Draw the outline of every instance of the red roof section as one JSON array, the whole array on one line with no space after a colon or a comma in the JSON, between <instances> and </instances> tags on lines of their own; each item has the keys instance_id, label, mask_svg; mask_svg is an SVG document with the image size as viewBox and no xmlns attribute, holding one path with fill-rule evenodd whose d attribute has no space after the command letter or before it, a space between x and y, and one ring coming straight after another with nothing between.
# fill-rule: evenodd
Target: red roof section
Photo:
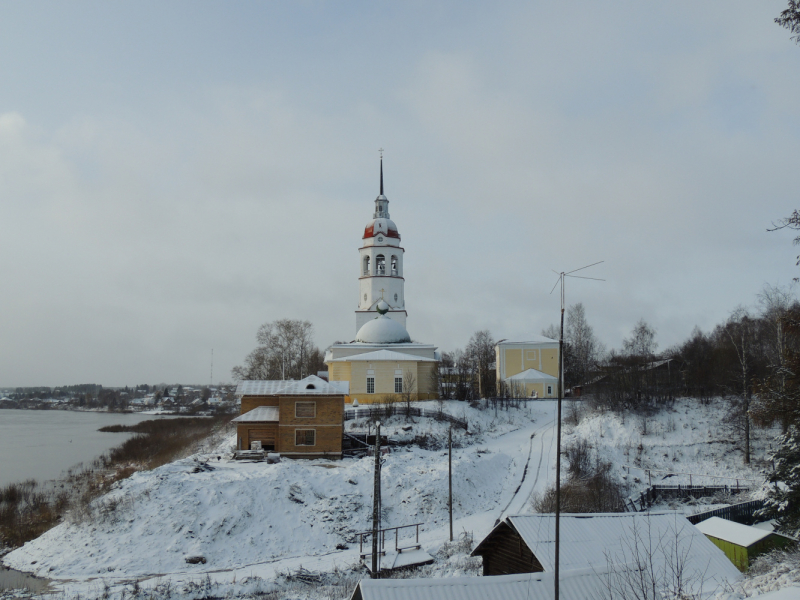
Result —
<instances>
[{"instance_id":1,"label":"red roof section","mask_svg":"<svg viewBox=\"0 0 800 600\"><path fill-rule=\"evenodd\" d=\"M366 226L362 239L374 237L378 234L385 235L386 237L395 238L399 240L400 236L397 230L389 225L387 233L380 229L376 234L374 231L375 227L375 223L374 221Z\"/></svg>"}]
</instances>

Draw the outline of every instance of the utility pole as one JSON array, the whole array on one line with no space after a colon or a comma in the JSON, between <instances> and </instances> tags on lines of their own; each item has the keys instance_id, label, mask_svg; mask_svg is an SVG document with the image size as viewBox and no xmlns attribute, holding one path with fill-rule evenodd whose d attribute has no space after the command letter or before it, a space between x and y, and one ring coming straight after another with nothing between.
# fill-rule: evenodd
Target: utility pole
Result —
<instances>
[{"instance_id":1,"label":"utility pole","mask_svg":"<svg viewBox=\"0 0 800 600\"><path fill-rule=\"evenodd\" d=\"M449 514L450 540L452 543L453 539L453 523L452 500L452 423L448 431L448 444L449 476L449 496L448 500Z\"/></svg>"},{"instance_id":2,"label":"utility pole","mask_svg":"<svg viewBox=\"0 0 800 600\"><path fill-rule=\"evenodd\" d=\"M380 527L380 497L381 493L380 486L380 421L376 422L375 450L374 481L373 510L372 539L372 560L371 577L378 580L380 576L378 562L378 554L379 548L378 539Z\"/></svg>"},{"instance_id":3,"label":"utility pole","mask_svg":"<svg viewBox=\"0 0 800 600\"><path fill-rule=\"evenodd\" d=\"M564 286L566 277L570 277L603 281L605 280L589 277L571 275L575 272L605 262L601 261L569 272L560 272L558 280L551 290L551 295L560 282L560 306L561 310L560 319L560 328L558 373L557 432L556 479L555 540L554 589L554 600L560 600L559 591L560 556L560 489L561 439L562 404L563 392L563 352L564 330L565 297Z\"/></svg>"}]
</instances>

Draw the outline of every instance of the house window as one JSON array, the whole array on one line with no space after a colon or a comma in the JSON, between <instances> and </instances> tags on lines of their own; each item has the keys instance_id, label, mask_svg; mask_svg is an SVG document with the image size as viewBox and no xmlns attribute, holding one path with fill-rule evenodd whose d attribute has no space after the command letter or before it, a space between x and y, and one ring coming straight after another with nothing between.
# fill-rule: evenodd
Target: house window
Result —
<instances>
[{"instance_id":1,"label":"house window","mask_svg":"<svg viewBox=\"0 0 800 600\"><path fill-rule=\"evenodd\" d=\"M552 396L553 390L552 385L548 385L547 388L547 394L548 396Z\"/></svg>"},{"instance_id":2,"label":"house window","mask_svg":"<svg viewBox=\"0 0 800 600\"><path fill-rule=\"evenodd\" d=\"M533 361L535 361L537 358L536 354L536 350L528 350L527 353L527 359Z\"/></svg>"},{"instance_id":3,"label":"house window","mask_svg":"<svg viewBox=\"0 0 800 600\"><path fill-rule=\"evenodd\" d=\"M402 377L399 377L395 376L394 381L394 389L395 393L401 393L403 390L403 384L402 386L403 381Z\"/></svg>"},{"instance_id":4,"label":"house window","mask_svg":"<svg viewBox=\"0 0 800 600\"><path fill-rule=\"evenodd\" d=\"M316 415L316 402L295 402L295 416L298 418L314 418Z\"/></svg>"},{"instance_id":5,"label":"house window","mask_svg":"<svg viewBox=\"0 0 800 600\"><path fill-rule=\"evenodd\" d=\"M314 429L296 429L295 432L296 439L295 444L297 446L315 446L315 433L316 433Z\"/></svg>"},{"instance_id":6,"label":"house window","mask_svg":"<svg viewBox=\"0 0 800 600\"><path fill-rule=\"evenodd\" d=\"M370 394L374 394L375 392L375 378L373 377L367 377L367 393Z\"/></svg>"}]
</instances>

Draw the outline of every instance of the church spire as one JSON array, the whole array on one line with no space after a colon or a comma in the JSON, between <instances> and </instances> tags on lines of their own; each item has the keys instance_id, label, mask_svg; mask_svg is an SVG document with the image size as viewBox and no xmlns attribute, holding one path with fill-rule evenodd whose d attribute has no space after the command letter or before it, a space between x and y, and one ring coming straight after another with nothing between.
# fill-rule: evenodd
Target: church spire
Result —
<instances>
[{"instance_id":1,"label":"church spire","mask_svg":"<svg viewBox=\"0 0 800 600\"><path fill-rule=\"evenodd\" d=\"M380 193L375 202L375 211L373 215L373 219L382 218L389 219L388 200L384 194L383 173L383 149L379 149L380 155Z\"/></svg>"},{"instance_id":2,"label":"church spire","mask_svg":"<svg viewBox=\"0 0 800 600\"><path fill-rule=\"evenodd\" d=\"M381 155L380 162L380 195L382 196L384 195L383 174L382 161L382 157Z\"/></svg>"}]
</instances>

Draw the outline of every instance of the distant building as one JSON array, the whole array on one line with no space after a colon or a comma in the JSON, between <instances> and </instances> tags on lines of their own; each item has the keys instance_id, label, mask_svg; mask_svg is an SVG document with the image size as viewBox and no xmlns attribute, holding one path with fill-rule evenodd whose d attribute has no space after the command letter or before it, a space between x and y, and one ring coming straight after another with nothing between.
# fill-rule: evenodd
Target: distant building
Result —
<instances>
[{"instance_id":1,"label":"distant building","mask_svg":"<svg viewBox=\"0 0 800 600\"><path fill-rule=\"evenodd\" d=\"M508 396L525 397L553 398L557 396L559 352L559 342L543 336L532 336L513 340L505 339L498 342L495 347L497 388L498 392L504 391Z\"/></svg>"},{"instance_id":2,"label":"distant building","mask_svg":"<svg viewBox=\"0 0 800 600\"><path fill-rule=\"evenodd\" d=\"M379 403L398 399L397 395L407 391L414 400L438 398L437 365L440 357L434 345L413 342L406 328L407 313L405 307L403 265L404 250L400 245L400 236L396 224L389 218L388 199L384 194L382 163L381 159L380 194L376 199L373 217L365 228L359 253L359 300L356 312L356 336L353 342L331 345L325 356L329 382L349 382L349 402L356 398L360 404Z\"/></svg>"},{"instance_id":3,"label":"distant building","mask_svg":"<svg viewBox=\"0 0 800 600\"><path fill-rule=\"evenodd\" d=\"M264 450L277 452L284 456L302 458L341 457L344 419L344 401L348 391L348 384L344 382L327 382L313 375L299 381L241 381L236 390L236 395L241 398L241 415L233 420L237 427L237 447L241 450L258 446Z\"/></svg>"}]
</instances>

